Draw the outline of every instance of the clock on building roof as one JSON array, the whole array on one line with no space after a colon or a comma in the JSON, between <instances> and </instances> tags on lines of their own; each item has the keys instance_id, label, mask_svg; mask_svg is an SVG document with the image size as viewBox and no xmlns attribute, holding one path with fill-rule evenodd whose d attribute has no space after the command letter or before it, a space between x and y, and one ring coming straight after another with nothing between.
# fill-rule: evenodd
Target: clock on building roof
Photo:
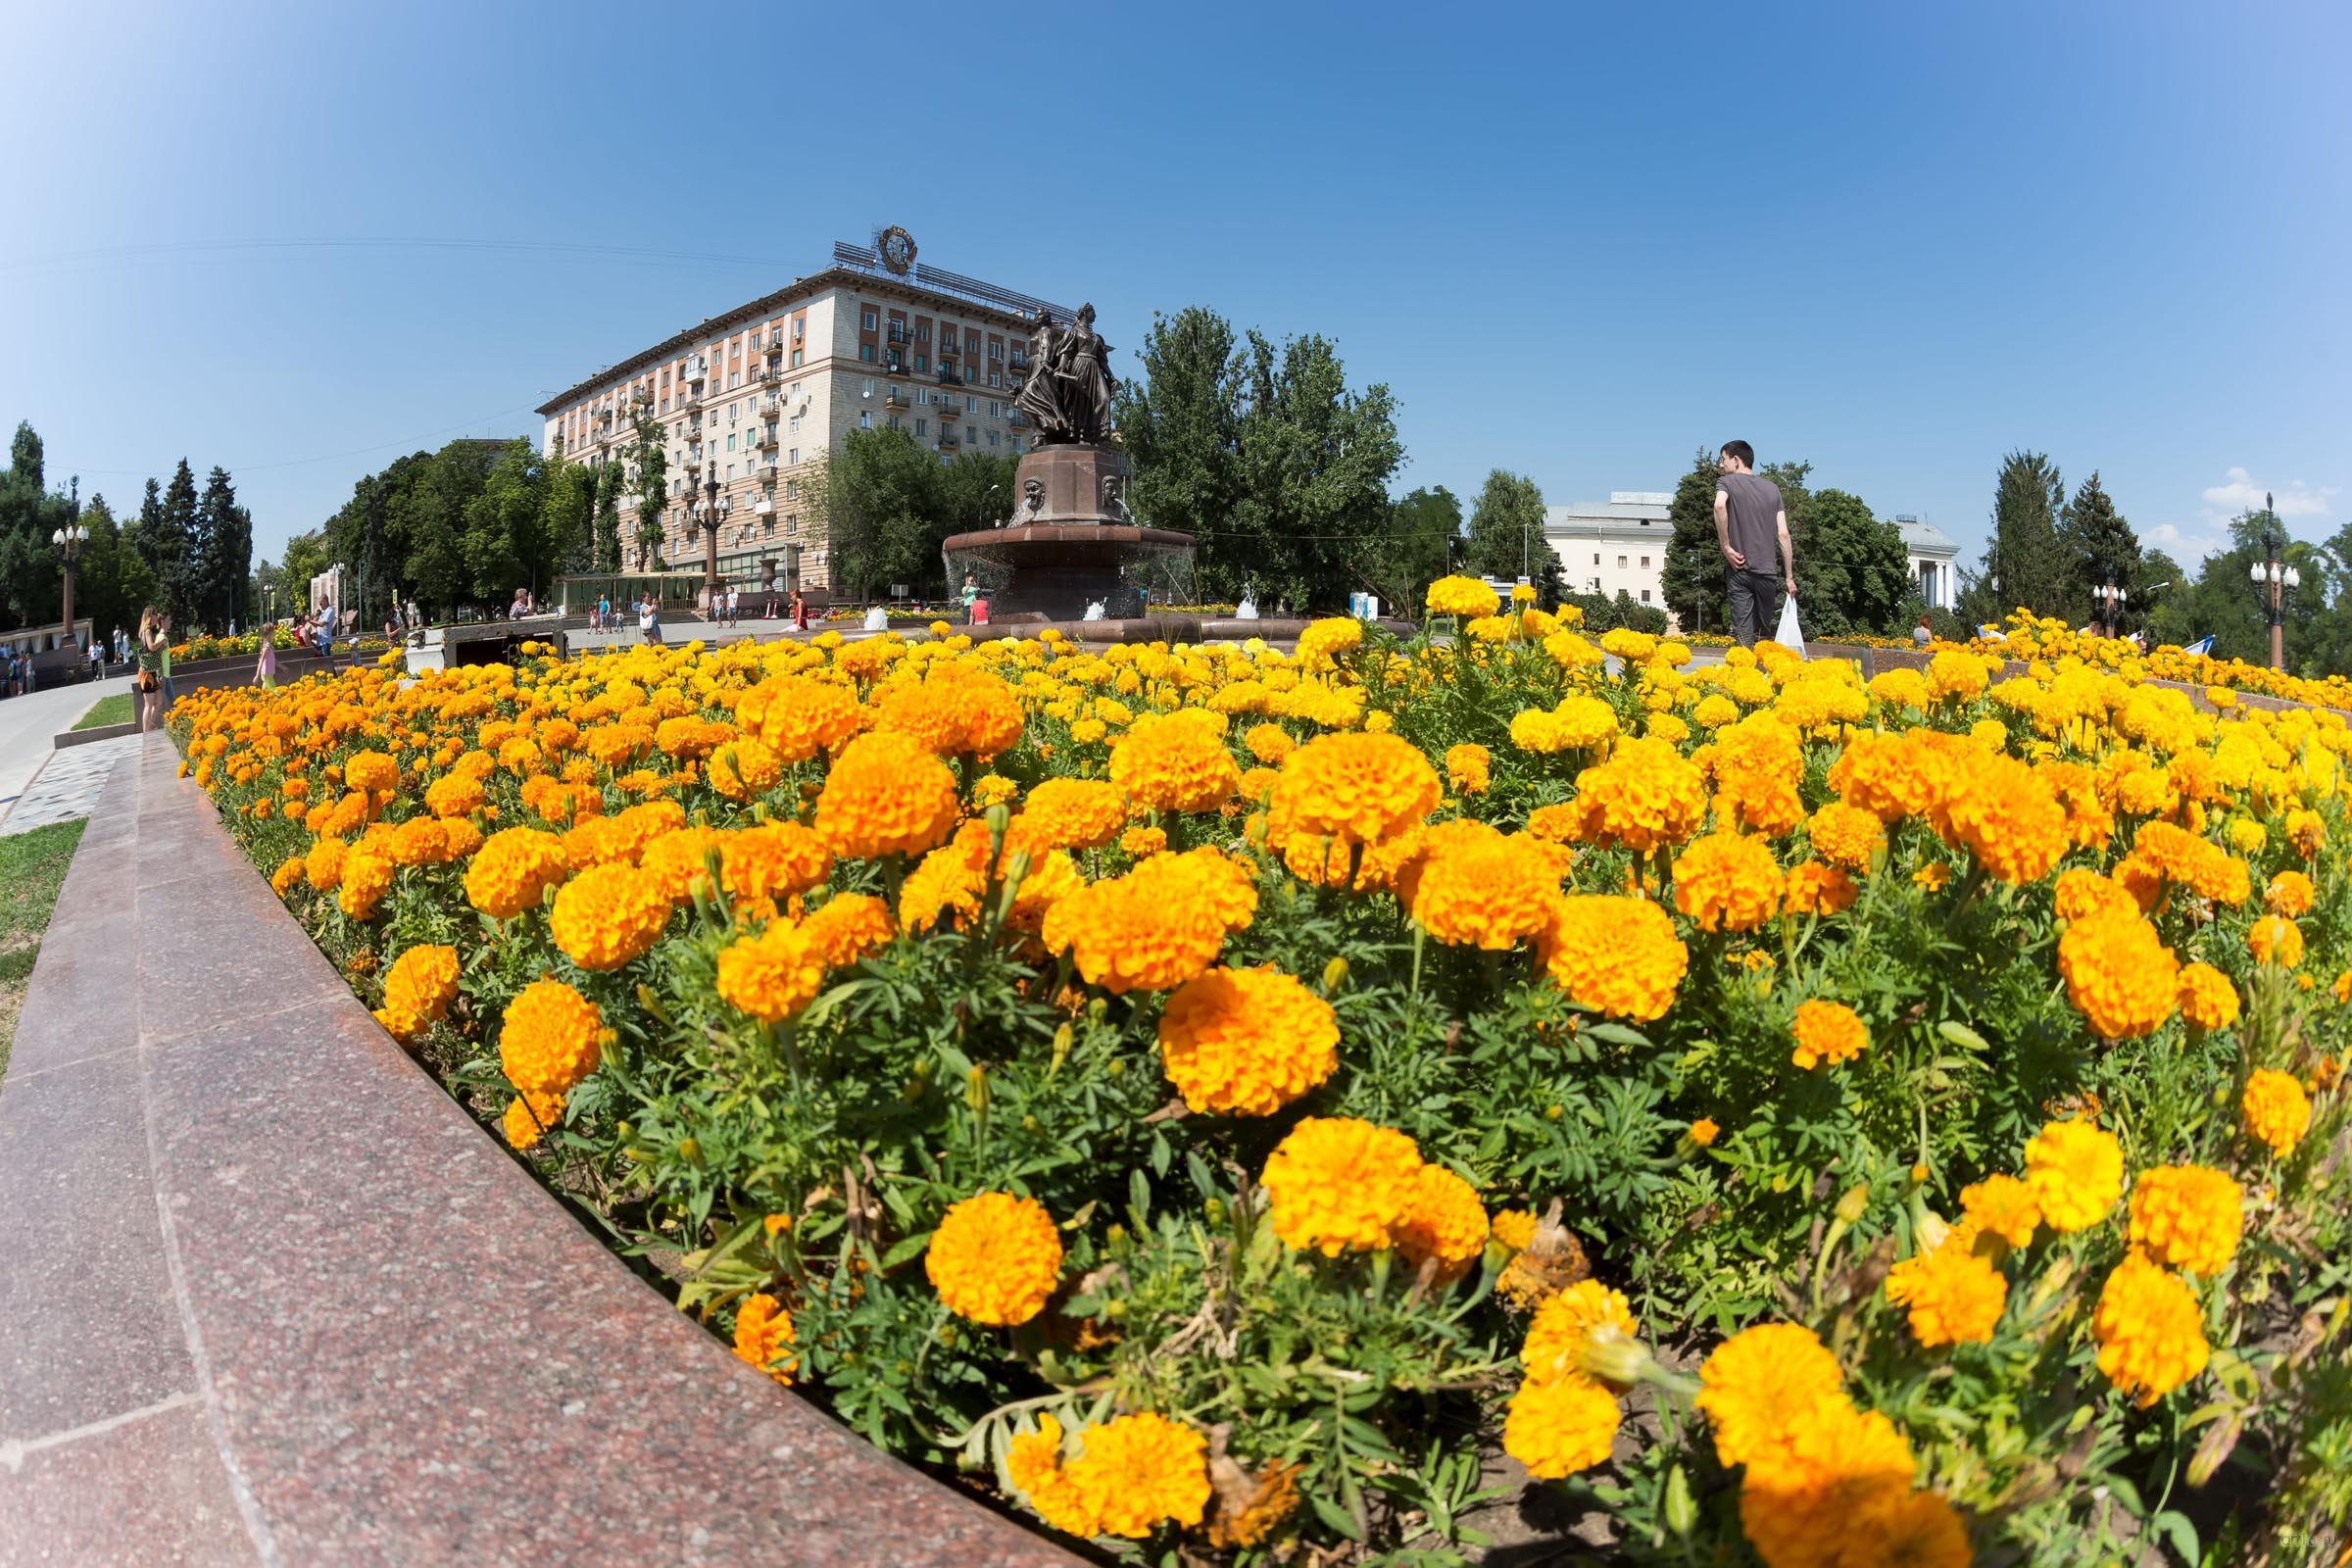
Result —
<instances>
[{"instance_id":1,"label":"clock on building roof","mask_svg":"<svg viewBox=\"0 0 2352 1568\"><path fill-rule=\"evenodd\" d=\"M876 237L875 250L882 264L895 274L906 275L912 267L918 250L911 236L904 227L894 224L885 229Z\"/></svg>"}]
</instances>

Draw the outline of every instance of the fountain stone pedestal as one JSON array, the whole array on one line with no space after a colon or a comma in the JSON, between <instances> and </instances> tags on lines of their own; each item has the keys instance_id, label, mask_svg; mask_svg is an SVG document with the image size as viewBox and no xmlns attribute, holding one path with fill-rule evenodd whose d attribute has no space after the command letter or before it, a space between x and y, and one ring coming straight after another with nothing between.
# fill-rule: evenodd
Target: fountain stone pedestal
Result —
<instances>
[{"instance_id":1,"label":"fountain stone pedestal","mask_svg":"<svg viewBox=\"0 0 2352 1568\"><path fill-rule=\"evenodd\" d=\"M1127 575L1127 568L1154 558L1190 554L1196 539L1191 533L1143 527L1128 519L1122 498L1126 476L1123 455L1106 446L1071 443L1044 446L1024 455L1017 467L1014 516L1004 525L950 536L942 545L951 593L971 576L989 603L991 619L1081 620L1091 604L1102 604L1111 619L1144 613L1144 589Z\"/></svg>"}]
</instances>

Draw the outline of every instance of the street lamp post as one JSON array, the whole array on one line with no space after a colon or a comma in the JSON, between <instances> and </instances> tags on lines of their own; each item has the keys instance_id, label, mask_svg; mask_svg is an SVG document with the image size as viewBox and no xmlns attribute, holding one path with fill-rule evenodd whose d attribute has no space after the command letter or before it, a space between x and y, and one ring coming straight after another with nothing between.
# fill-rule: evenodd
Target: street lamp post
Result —
<instances>
[{"instance_id":1,"label":"street lamp post","mask_svg":"<svg viewBox=\"0 0 2352 1568\"><path fill-rule=\"evenodd\" d=\"M2270 635L2270 661L2272 668L2283 670L2283 634L2284 614L2291 592L2299 586L2299 571L2294 565L2282 565L2280 555L2285 540L2278 524L2273 498L2266 493L2265 520L2262 535L2268 559L2250 564L2250 577L2267 612Z\"/></svg>"},{"instance_id":2,"label":"street lamp post","mask_svg":"<svg viewBox=\"0 0 2352 1568\"><path fill-rule=\"evenodd\" d=\"M704 484L705 499L701 520L706 539L706 574L705 599L714 620L716 616L718 583L717 561L718 533L723 517L719 508L719 494L721 486L713 471Z\"/></svg>"},{"instance_id":3,"label":"street lamp post","mask_svg":"<svg viewBox=\"0 0 2352 1568\"><path fill-rule=\"evenodd\" d=\"M89 538L88 528L75 522L53 531L51 543L63 551L64 566L62 598L63 619L66 639L70 644L74 639L74 564L80 548Z\"/></svg>"},{"instance_id":4,"label":"street lamp post","mask_svg":"<svg viewBox=\"0 0 2352 1568\"><path fill-rule=\"evenodd\" d=\"M2101 623L2106 636L2112 638L2120 635L2119 623L2121 608L2128 600L2128 592L2111 580L2093 591L2094 604L2099 607Z\"/></svg>"}]
</instances>

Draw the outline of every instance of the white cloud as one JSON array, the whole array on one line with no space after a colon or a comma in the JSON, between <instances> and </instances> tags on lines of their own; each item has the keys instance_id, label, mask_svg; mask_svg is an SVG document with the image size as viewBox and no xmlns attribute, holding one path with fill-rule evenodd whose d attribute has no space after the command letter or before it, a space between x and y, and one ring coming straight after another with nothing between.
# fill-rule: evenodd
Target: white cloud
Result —
<instances>
[{"instance_id":1,"label":"white cloud","mask_svg":"<svg viewBox=\"0 0 2352 1568\"><path fill-rule=\"evenodd\" d=\"M2139 537L2143 549L2162 551L2182 566L2193 576L2206 556L2228 550L2230 542L2226 528L2187 529L2173 523L2162 523L2140 530Z\"/></svg>"},{"instance_id":2,"label":"white cloud","mask_svg":"<svg viewBox=\"0 0 2352 1568\"><path fill-rule=\"evenodd\" d=\"M2231 466L2227 470L2225 483L2204 489L2201 493L2209 522L2223 522L2247 511L2260 511L2266 504L2266 496L2281 518L2325 515L2333 510L2330 504L2340 490L2332 487L2313 489L2298 479L2285 486L2257 484L2244 466Z\"/></svg>"}]
</instances>

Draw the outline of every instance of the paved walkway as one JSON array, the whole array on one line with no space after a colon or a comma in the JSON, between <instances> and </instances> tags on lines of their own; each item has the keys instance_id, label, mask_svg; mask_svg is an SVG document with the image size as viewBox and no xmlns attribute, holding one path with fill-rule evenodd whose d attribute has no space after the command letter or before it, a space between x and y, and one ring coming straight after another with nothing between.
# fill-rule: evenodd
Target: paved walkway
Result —
<instances>
[{"instance_id":1,"label":"paved walkway","mask_svg":"<svg viewBox=\"0 0 2352 1568\"><path fill-rule=\"evenodd\" d=\"M1050 1544L880 1453L733 1356L586 1232L377 1027L231 842L160 734L113 773L73 864L33 975L0 1100L0 1567L81 1564L766 1563L777 1568L1068 1564Z\"/></svg>"},{"instance_id":2,"label":"paved walkway","mask_svg":"<svg viewBox=\"0 0 2352 1568\"><path fill-rule=\"evenodd\" d=\"M41 826L91 816L117 764L140 753L144 737L134 734L55 751L14 803L0 807L0 837L27 832Z\"/></svg>"},{"instance_id":3,"label":"paved walkway","mask_svg":"<svg viewBox=\"0 0 2352 1568\"><path fill-rule=\"evenodd\" d=\"M54 735L68 729L100 697L129 690L129 676L57 687L0 701L0 816L49 759Z\"/></svg>"}]
</instances>

